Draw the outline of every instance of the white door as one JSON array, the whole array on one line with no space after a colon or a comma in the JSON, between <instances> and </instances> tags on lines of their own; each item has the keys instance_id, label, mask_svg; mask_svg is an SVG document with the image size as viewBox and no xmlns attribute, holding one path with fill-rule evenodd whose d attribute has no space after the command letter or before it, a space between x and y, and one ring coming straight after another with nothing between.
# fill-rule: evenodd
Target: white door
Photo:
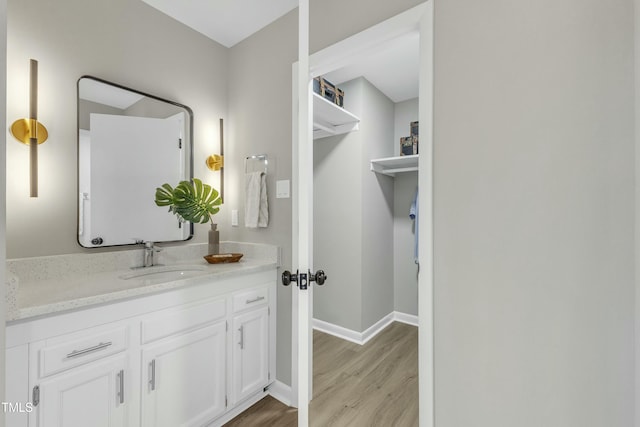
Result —
<instances>
[{"instance_id":1,"label":"white door","mask_svg":"<svg viewBox=\"0 0 640 427\"><path fill-rule=\"evenodd\" d=\"M95 362L64 372L39 383L40 400L37 406L37 427L84 427L88 426L97 427L119 427L126 426L128 396L126 391L132 389L128 385L128 372L125 368L126 362L124 357L119 357L106 362Z\"/></svg>"},{"instance_id":2,"label":"white door","mask_svg":"<svg viewBox=\"0 0 640 427\"><path fill-rule=\"evenodd\" d=\"M222 414L226 407L226 365L225 361L226 323L224 321L189 333L166 339L145 347L142 356L142 425L146 427L198 427Z\"/></svg>"},{"instance_id":3,"label":"white door","mask_svg":"<svg viewBox=\"0 0 640 427\"><path fill-rule=\"evenodd\" d=\"M311 287L309 283L309 275L312 269L313 225L312 213L313 191L313 167L311 85L312 81L309 68L309 0L299 0L299 47L297 69L297 83L293 98L294 110L297 110L297 118L294 118L294 139L292 148L293 170L294 181L293 186L293 217L299 220L292 225L293 254L295 287L293 287L292 310L293 338L292 375L293 405L298 407L298 427L305 427L309 426L309 407L311 384L311 357L312 353L311 330Z\"/></svg>"}]
</instances>

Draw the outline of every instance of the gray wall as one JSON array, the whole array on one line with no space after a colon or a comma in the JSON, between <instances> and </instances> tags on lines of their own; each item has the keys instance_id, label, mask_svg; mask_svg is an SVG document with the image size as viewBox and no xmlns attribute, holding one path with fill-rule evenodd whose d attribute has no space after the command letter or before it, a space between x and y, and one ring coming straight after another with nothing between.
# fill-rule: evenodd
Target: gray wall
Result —
<instances>
[{"instance_id":1,"label":"gray wall","mask_svg":"<svg viewBox=\"0 0 640 427\"><path fill-rule=\"evenodd\" d=\"M218 150L218 118L226 116L228 50L140 1L120 0L105 2L88 2L80 0L63 0L52 2L41 0L9 0L8 5L8 28L7 77L9 82L7 100L7 115L11 120L28 114L28 74L29 58L39 59L39 118L49 130L49 140L39 148L40 198L28 198L28 150L10 137L7 147L9 185L7 189L7 253L10 258L70 253L83 251L76 242L77 203L76 188L76 149L77 145L76 122L76 82L81 75L92 75L190 106L194 112L195 154L195 175L215 185L218 178L204 166L205 157ZM195 241L206 241L206 234L196 229Z\"/></svg>"},{"instance_id":2,"label":"gray wall","mask_svg":"<svg viewBox=\"0 0 640 427\"><path fill-rule=\"evenodd\" d=\"M394 186L394 206L393 210L394 244L394 310L400 313L418 316L418 266L414 261L415 229L414 221L409 216L409 210L414 198L418 183L417 172L400 173L395 177Z\"/></svg>"},{"instance_id":3,"label":"gray wall","mask_svg":"<svg viewBox=\"0 0 640 427\"><path fill-rule=\"evenodd\" d=\"M634 171L633 2L629 0L595 1L568 0L512 3L491 0L483 2L448 0L435 3L435 178L435 410L437 426L513 427L576 427L631 426L634 422Z\"/></svg>"},{"instance_id":4,"label":"gray wall","mask_svg":"<svg viewBox=\"0 0 640 427\"><path fill-rule=\"evenodd\" d=\"M389 157L392 153L394 104L376 88L362 77L340 85L345 92L345 108L360 118L360 130L352 133L316 140L314 144L314 264L325 270L331 279L327 286L314 290L314 318L356 331L362 332L393 310L393 179L375 174L368 170L371 158Z\"/></svg>"},{"instance_id":5,"label":"gray wall","mask_svg":"<svg viewBox=\"0 0 640 427\"><path fill-rule=\"evenodd\" d=\"M409 218L409 209L414 198L418 183L417 172L396 174L394 182L394 302L394 310L398 312L418 316L418 267L414 260L414 238L415 232L414 221ZM395 114L394 155L399 155L400 147L399 141L401 137L410 135L409 123L418 120L418 99L416 98L395 104Z\"/></svg>"},{"instance_id":6,"label":"gray wall","mask_svg":"<svg viewBox=\"0 0 640 427\"><path fill-rule=\"evenodd\" d=\"M394 115L394 103L368 81L363 78L363 110L361 114L360 130L362 149L362 156L355 161L360 163L360 172L362 176L362 204L361 209L362 231L362 330L365 330L393 311L394 307L393 264L394 255L393 248L393 199L394 179L388 176L370 172L370 159L389 157L393 155Z\"/></svg>"},{"instance_id":7,"label":"gray wall","mask_svg":"<svg viewBox=\"0 0 640 427\"><path fill-rule=\"evenodd\" d=\"M362 331L363 290L362 271L364 259L362 248L363 237L362 216L363 197L362 187L363 175L361 170L362 156L362 131L358 131L336 136L314 140L314 265L324 270L329 278L326 286L314 289L314 318L357 331ZM339 85L345 92L344 105L347 110L362 118L364 79L358 79Z\"/></svg>"},{"instance_id":8,"label":"gray wall","mask_svg":"<svg viewBox=\"0 0 640 427\"><path fill-rule=\"evenodd\" d=\"M291 233L292 211L291 198L277 199L275 195L276 180L291 180L291 133L292 65L297 59L297 8L269 26L231 48L229 54L229 84L227 140L225 146L225 209L221 217L221 238L228 240L270 243L282 247L282 269L292 269L291 252ZM269 212L269 227L262 229L248 229L244 227L244 157L257 154L267 154L269 158L267 180ZM277 378L281 381L290 385L291 371L291 287L278 286ZM232 209L238 209L240 216L239 227L230 227L230 215Z\"/></svg>"}]
</instances>

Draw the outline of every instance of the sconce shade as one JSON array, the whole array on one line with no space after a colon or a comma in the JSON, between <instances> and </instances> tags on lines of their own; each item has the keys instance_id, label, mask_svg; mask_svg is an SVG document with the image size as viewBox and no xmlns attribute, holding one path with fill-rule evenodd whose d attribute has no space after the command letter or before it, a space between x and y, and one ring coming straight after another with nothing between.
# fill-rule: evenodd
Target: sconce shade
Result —
<instances>
[{"instance_id":1,"label":"sconce shade","mask_svg":"<svg viewBox=\"0 0 640 427\"><path fill-rule=\"evenodd\" d=\"M38 100L38 62L32 58L30 61L30 73L29 118L19 119L12 124L10 129L11 133L19 142L29 145L30 155L30 197L38 197L38 145L46 141L48 137L48 133L46 129L37 119L38 110L37 106Z\"/></svg>"}]
</instances>

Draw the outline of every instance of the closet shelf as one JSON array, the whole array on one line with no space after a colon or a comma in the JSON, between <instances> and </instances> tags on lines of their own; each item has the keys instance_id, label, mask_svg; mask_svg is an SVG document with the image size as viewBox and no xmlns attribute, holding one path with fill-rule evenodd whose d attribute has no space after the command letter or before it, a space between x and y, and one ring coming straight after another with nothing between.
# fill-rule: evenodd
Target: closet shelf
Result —
<instances>
[{"instance_id":1,"label":"closet shelf","mask_svg":"<svg viewBox=\"0 0 640 427\"><path fill-rule=\"evenodd\" d=\"M313 139L322 138L337 135L354 131L359 129L359 118L350 112L327 100L313 92L313 108L314 112L313 127Z\"/></svg>"},{"instance_id":2,"label":"closet shelf","mask_svg":"<svg viewBox=\"0 0 640 427\"><path fill-rule=\"evenodd\" d=\"M370 170L374 172L383 174L394 177L397 173L418 171L418 163L419 155L415 155L409 155L385 158L371 160Z\"/></svg>"}]
</instances>

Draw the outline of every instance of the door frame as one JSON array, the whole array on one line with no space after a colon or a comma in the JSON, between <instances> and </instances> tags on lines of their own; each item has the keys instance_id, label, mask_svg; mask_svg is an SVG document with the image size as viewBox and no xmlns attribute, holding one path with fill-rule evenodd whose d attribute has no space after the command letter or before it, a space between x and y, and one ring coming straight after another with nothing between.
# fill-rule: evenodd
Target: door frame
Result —
<instances>
[{"instance_id":1,"label":"door frame","mask_svg":"<svg viewBox=\"0 0 640 427\"><path fill-rule=\"evenodd\" d=\"M0 177L2 175L0 189L0 279L0 295L5 295L6 289L5 279L6 275L6 149L0 154ZM0 0L0 64L0 81L5 82L0 88L0 105L7 106L7 5L7 0ZM2 322L0 326L0 396L1 401L6 401L5 397L5 393L6 375L5 377L6 349L5 337L6 329L6 323ZM0 127L7 130L6 116L6 112L0 119ZM6 147L6 140L8 133L6 130L0 138L0 142L1 146ZM3 297L0 301L0 313L6 313L6 307L5 300ZM0 427L4 426L5 420L5 414L0 415Z\"/></svg>"},{"instance_id":2,"label":"door frame","mask_svg":"<svg viewBox=\"0 0 640 427\"><path fill-rule=\"evenodd\" d=\"M308 148L300 147L298 141L302 139L313 142L311 135L312 125L312 108L310 104L311 78L328 73L367 56L395 39L417 31L420 35L421 47L419 104L421 128L428 131L421 133L418 181L420 190L419 231L419 257L420 271L418 284L419 292L418 304L419 322L419 427L431 427L435 426L434 407L434 308L433 291L434 287L433 264L433 68L434 0L423 3L313 54L308 54L308 0L300 0L300 7L306 2L306 9L299 12L299 58L303 60L293 64L292 119L292 176L297 177L299 173L299 155ZM298 289L293 289L292 306L292 374L291 397L292 406L300 408L298 396L312 396L312 333L310 322L312 316L313 286L309 285L308 294L310 307L307 318L300 323ZM308 178L299 184L294 178L292 188L292 250L293 266L304 266L308 260L298 260L298 232L304 226L312 227L313 221L312 198L310 212L303 222L298 215L308 204L300 198L300 191L308 188ZM298 328L300 324L308 330L308 359L305 363L309 370L309 378L301 379L298 375L298 361L299 351ZM308 393L299 394L298 383L308 387ZM311 264L313 243L312 234L308 241ZM309 76L299 74L300 67L309 69ZM302 409L308 417L308 406L306 401ZM307 87L306 96L300 92ZM310 168L311 181L314 168Z\"/></svg>"}]
</instances>

